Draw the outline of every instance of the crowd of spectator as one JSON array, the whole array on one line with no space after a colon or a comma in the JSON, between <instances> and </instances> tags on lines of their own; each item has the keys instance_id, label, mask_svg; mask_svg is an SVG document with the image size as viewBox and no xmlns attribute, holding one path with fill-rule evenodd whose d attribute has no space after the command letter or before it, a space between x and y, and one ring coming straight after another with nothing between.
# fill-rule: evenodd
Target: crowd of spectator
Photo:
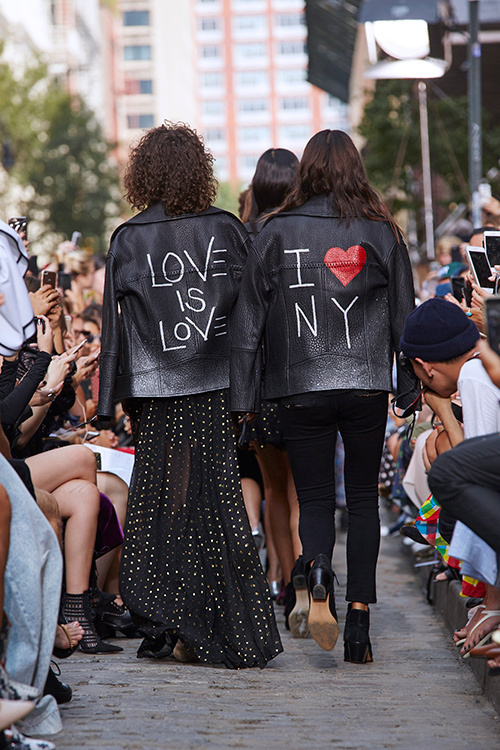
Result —
<instances>
[{"instance_id":1,"label":"crowd of spectator","mask_svg":"<svg viewBox=\"0 0 500 750\"><path fill-rule=\"evenodd\" d=\"M4 222L0 222L0 320L0 627L0 747L51 749L52 743L21 734L54 734L62 728L57 704L71 700L72 690L57 675L50 660L67 658L78 648L84 653L112 654L123 649L107 639L119 633L131 638L137 635L132 618L119 595L119 568L133 455L130 421L118 403L111 427L96 423L102 304L105 260L69 242L63 243L40 275L29 259L26 241ZM500 203L491 198L483 227L439 241L437 261L421 275L416 310L407 318L399 362L414 372L423 385L417 411L391 409L379 491L399 506L401 531L416 544L435 547L442 561L440 578L459 578L469 605L469 621L453 636L463 657L487 657L490 667L500 669L500 461L500 356L487 343L484 316L486 293L472 278L464 252L465 244L481 245L484 229L500 225ZM273 556L272 523L266 524L273 598L283 599L301 543L290 535L290 515L297 511L293 487L285 486L283 493L287 530L286 555L276 534L278 553ZM262 546L261 490L253 507L247 496L247 506L257 546ZM462 300L453 295L451 277L463 278ZM256 439L259 463L266 468L264 449ZM264 488L271 482L264 471ZM294 499L288 506L287 491Z\"/></svg>"}]
</instances>

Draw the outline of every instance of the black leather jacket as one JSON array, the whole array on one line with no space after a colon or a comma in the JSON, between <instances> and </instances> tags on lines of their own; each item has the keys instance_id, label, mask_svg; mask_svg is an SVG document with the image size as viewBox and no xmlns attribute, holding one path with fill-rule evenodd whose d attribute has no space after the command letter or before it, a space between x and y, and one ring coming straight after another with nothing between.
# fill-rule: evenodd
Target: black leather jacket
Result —
<instances>
[{"instance_id":1,"label":"black leather jacket","mask_svg":"<svg viewBox=\"0 0 500 750\"><path fill-rule=\"evenodd\" d=\"M404 322L415 303L412 273L406 245L396 238L388 223L362 219L340 222L332 205L332 196L315 196L296 209L272 217L256 238L245 268L238 301L232 321L231 384L231 408L235 411L259 412L261 398L272 400L304 392L340 389L392 390L392 369L394 350L398 350ZM401 371L398 375L398 392L416 390L417 380Z\"/></svg>"},{"instance_id":2,"label":"black leather jacket","mask_svg":"<svg viewBox=\"0 0 500 750\"><path fill-rule=\"evenodd\" d=\"M157 204L140 213L119 227L113 234L107 260L103 311L98 416L108 418L114 414L113 401L131 397L166 397L200 393L229 387L229 338L228 319L236 299L249 244L248 235L242 224L231 214L213 207L199 214L166 216L162 205Z\"/></svg>"}]
</instances>

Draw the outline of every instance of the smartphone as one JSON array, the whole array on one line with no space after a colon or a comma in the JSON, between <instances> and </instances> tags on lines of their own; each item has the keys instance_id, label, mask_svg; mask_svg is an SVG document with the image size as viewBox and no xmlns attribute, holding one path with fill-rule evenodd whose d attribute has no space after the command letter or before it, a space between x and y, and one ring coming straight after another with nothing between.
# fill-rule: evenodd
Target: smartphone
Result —
<instances>
[{"instance_id":1,"label":"smartphone","mask_svg":"<svg viewBox=\"0 0 500 750\"><path fill-rule=\"evenodd\" d=\"M27 217L23 216L21 217L13 217L9 219L8 224L19 234L24 233L23 239L26 240L28 239L27 228L27 224L28 222Z\"/></svg>"},{"instance_id":2,"label":"smartphone","mask_svg":"<svg viewBox=\"0 0 500 750\"><path fill-rule=\"evenodd\" d=\"M495 296L486 299L484 309L485 313L487 337L490 347L494 350L496 354L500 355L500 296Z\"/></svg>"},{"instance_id":3,"label":"smartphone","mask_svg":"<svg viewBox=\"0 0 500 750\"><path fill-rule=\"evenodd\" d=\"M477 285L486 291L493 292L495 284L494 281L490 281L488 278L494 274L491 268L484 248L470 246L466 246L466 256L473 275Z\"/></svg>"},{"instance_id":4,"label":"smartphone","mask_svg":"<svg viewBox=\"0 0 500 750\"><path fill-rule=\"evenodd\" d=\"M466 306L470 308L472 303L472 294L473 290L471 286L467 284L466 284L463 289L463 297L465 301Z\"/></svg>"},{"instance_id":5,"label":"smartphone","mask_svg":"<svg viewBox=\"0 0 500 750\"><path fill-rule=\"evenodd\" d=\"M465 279L461 276L451 276L450 279L452 295L460 302L464 299L464 295Z\"/></svg>"},{"instance_id":6,"label":"smartphone","mask_svg":"<svg viewBox=\"0 0 500 750\"><path fill-rule=\"evenodd\" d=\"M63 271L59 271L58 274L57 287L64 291L71 289L71 274Z\"/></svg>"},{"instance_id":7,"label":"smartphone","mask_svg":"<svg viewBox=\"0 0 500 750\"><path fill-rule=\"evenodd\" d=\"M48 285L55 289L56 285L56 272L54 271L43 270L41 274L41 286Z\"/></svg>"},{"instance_id":8,"label":"smartphone","mask_svg":"<svg viewBox=\"0 0 500 750\"><path fill-rule=\"evenodd\" d=\"M66 331L71 334L72 328L72 315L68 314L64 315Z\"/></svg>"},{"instance_id":9,"label":"smartphone","mask_svg":"<svg viewBox=\"0 0 500 750\"><path fill-rule=\"evenodd\" d=\"M76 248L80 247L81 239L82 239L82 235L80 232L76 231L72 233L71 241Z\"/></svg>"},{"instance_id":10,"label":"smartphone","mask_svg":"<svg viewBox=\"0 0 500 750\"><path fill-rule=\"evenodd\" d=\"M491 266L500 265L500 231L496 230L486 230L483 235L483 245L486 251L490 265Z\"/></svg>"},{"instance_id":11,"label":"smartphone","mask_svg":"<svg viewBox=\"0 0 500 750\"><path fill-rule=\"evenodd\" d=\"M70 356L74 355L77 352L84 346L88 343L86 338L84 340L74 347L67 352Z\"/></svg>"}]
</instances>

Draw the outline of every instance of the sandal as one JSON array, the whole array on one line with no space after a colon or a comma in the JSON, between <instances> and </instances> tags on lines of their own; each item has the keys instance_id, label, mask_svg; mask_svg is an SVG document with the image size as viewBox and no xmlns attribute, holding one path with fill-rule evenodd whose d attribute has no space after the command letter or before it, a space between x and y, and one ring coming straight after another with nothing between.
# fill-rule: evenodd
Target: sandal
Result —
<instances>
[{"instance_id":1,"label":"sandal","mask_svg":"<svg viewBox=\"0 0 500 750\"><path fill-rule=\"evenodd\" d=\"M500 610L484 610L484 614L476 624L469 634L468 637L472 636L473 632L481 625L489 619L495 617L500 619ZM469 657L471 652L472 648L476 648L484 645L490 641L497 629L495 626L491 631L484 636L478 643L473 645L466 653L462 654L463 658Z\"/></svg>"},{"instance_id":2,"label":"sandal","mask_svg":"<svg viewBox=\"0 0 500 750\"><path fill-rule=\"evenodd\" d=\"M78 646L79 641L74 642L70 634L67 624L63 623L58 623L59 627L63 630L66 637L70 645L66 649L54 646L53 650L53 654L56 658L63 659L67 658L72 655Z\"/></svg>"},{"instance_id":3,"label":"sandal","mask_svg":"<svg viewBox=\"0 0 500 750\"><path fill-rule=\"evenodd\" d=\"M480 609L485 609L485 605L483 603L469 609L467 617L467 625L475 615ZM462 646L465 643L467 636L461 638L457 641L454 641L455 645L458 647ZM459 630L453 631L456 635L459 631ZM459 629L462 630L462 628Z\"/></svg>"}]
</instances>

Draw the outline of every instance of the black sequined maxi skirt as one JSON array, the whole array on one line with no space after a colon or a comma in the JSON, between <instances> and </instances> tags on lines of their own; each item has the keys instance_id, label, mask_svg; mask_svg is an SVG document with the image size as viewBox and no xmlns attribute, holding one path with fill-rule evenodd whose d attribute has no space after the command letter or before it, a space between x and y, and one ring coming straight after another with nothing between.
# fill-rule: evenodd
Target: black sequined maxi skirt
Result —
<instances>
[{"instance_id":1,"label":"black sequined maxi skirt","mask_svg":"<svg viewBox=\"0 0 500 750\"><path fill-rule=\"evenodd\" d=\"M225 390L183 397L163 399L131 399L128 403L136 445L135 464L129 496L120 578L121 594L145 636L153 636L165 632L181 639L200 662L225 665L234 668L262 666L282 651L267 583L252 537L241 493L232 425Z\"/></svg>"}]
</instances>

